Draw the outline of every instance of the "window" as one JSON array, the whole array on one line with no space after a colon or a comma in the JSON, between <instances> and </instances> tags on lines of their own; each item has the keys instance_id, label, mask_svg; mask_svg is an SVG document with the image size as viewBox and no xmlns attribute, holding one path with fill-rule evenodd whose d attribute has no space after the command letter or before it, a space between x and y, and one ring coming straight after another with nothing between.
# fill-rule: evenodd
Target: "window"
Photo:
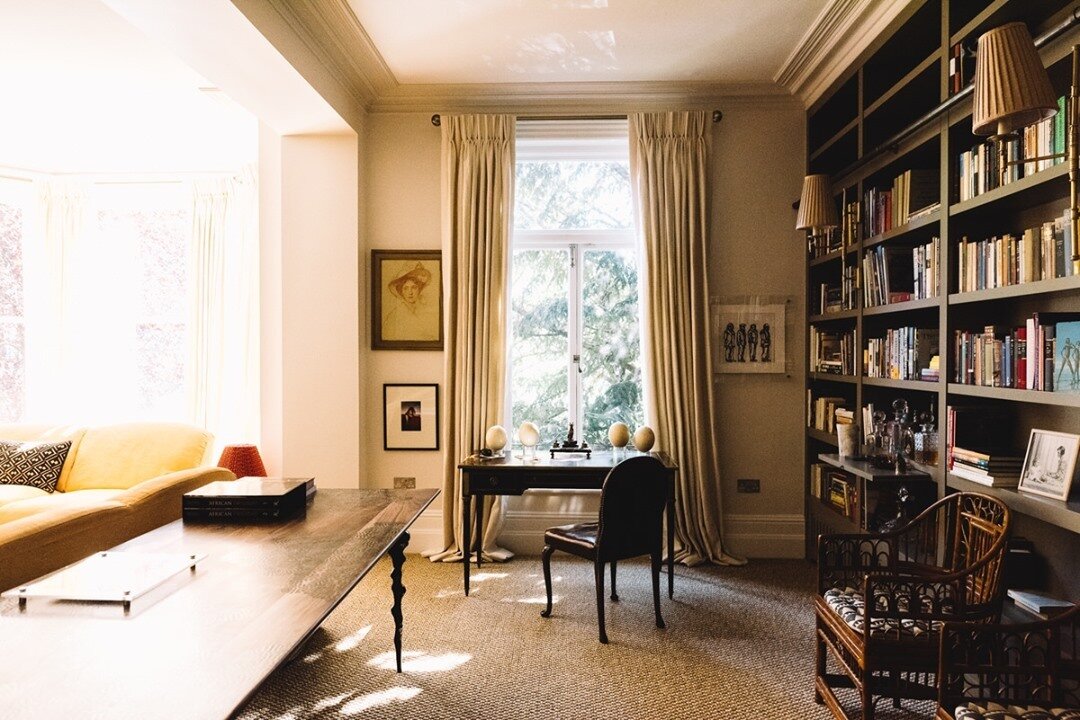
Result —
<instances>
[{"instance_id":1,"label":"window","mask_svg":"<svg viewBox=\"0 0 1080 720\"><path fill-rule=\"evenodd\" d=\"M626 122L521 122L518 127L515 209L511 264L509 413L513 428L528 420L537 424L544 444L565 437L570 422L575 423L577 437L596 447L608 447L607 428L617 420L636 427L644 422L641 373L641 335L638 293L638 257L633 225Z\"/></svg>"},{"instance_id":2,"label":"window","mask_svg":"<svg viewBox=\"0 0 1080 720\"><path fill-rule=\"evenodd\" d=\"M25 193L21 192L23 183L4 181L0 188L0 422L15 422L23 416L26 403L26 370L24 256Z\"/></svg>"}]
</instances>

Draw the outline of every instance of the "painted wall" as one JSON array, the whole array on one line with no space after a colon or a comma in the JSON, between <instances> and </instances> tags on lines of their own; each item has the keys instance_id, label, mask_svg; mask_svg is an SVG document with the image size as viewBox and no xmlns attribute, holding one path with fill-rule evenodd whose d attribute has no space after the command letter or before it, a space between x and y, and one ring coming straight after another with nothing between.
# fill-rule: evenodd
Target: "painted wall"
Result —
<instances>
[{"instance_id":1,"label":"painted wall","mask_svg":"<svg viewBox=\"0 0 1080 720\"><path fill-rule=\"evenodd\" d=\"M791 204L800 191L804 162L804 113L792 102L774 99L721 103L725 119L711 133L712 231L711 280L714 295L750 294L791 296L787 342L792 371L791 377L723 378L717 386L722 422L715 435L721 451L729 543L735 552L758 556L800 555L802 546L802 325L803 274L801 241L795 230ZM361 245L362 260L368 265L372 248L432 249L440 247L440 133L429 121L434 108L420 112L369 115L364 158L365 212ZM418 487L441 487L443 463L442 452L387 452L382 450L382 384L388 382L437 382L445 394L442 352L370 351L369 302L364 290L361 359L367 401L363 413L370 421L363 444L366 485L389 488L395 476L415 477ZM559 492L510 498L502 543L515 551L537 552L544 527L595 517L596 495ZM439 540L437 506L415 525L413 548L420 550ZM761 495L735 495L735 477L757 477L763 482Z\"/></svg>"}]
</instances>

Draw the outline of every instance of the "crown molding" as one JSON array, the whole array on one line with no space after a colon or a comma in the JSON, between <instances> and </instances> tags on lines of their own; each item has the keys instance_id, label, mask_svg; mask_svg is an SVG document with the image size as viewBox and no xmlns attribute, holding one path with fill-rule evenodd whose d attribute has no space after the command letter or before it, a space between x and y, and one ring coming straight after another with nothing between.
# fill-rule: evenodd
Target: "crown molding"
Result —
<instances>
[{"instance_id":1,"label":"crown molding","mask_svg":"<svg viewBox=\"0 0 1080 720\"><path fill-rule=\"evenodd\" d=\"M367 109L373 113L496 111L514 113L559 114L619 112L718 105L721 110L737 107L772 108L802 107L785 89L772 83L742 84L647 82L581 82L574 83L430 84L400 85L375 100Z\"/></svg>"},{"instance_id":2,"label":"crown molding","mask_svg":"<svg viewBox=\"0 0 1080 720\"><path fill-rule=\"evenodd\" d=\"M292 29L298 39L322 62L329 73L365 107L380 96L398 85L394 75L346 0L267 0Z\"/></svg>"},{"instance_id":3,"label":"crown molding","mask_svg":"<svg viewBox=\"0 0 1080 720\"><path fill-rule=\"evenodd\" d=\"M831 0L818 16L775 75L774 80L802 102L808 109L840 77L887 27L890 23L917 0Z\"/></svg>"}]
</instances>

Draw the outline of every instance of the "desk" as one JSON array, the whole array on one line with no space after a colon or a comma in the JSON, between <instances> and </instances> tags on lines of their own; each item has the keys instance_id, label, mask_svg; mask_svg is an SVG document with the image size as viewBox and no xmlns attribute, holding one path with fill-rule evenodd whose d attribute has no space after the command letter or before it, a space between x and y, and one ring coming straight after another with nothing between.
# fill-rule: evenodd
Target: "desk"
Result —
<instances>
[{"instance_id":1,"label":"desk","mask_svg":"<svg viewBox=\"0 0 1080 720\"><path fill-rule=\"evenodd\" d=\"M303 518L267 525L169 524L120 545L118 551L206 554L192 573L185 572L133 603L129 614L116 604L69 602L30 598L21 612L15 598L0 599L0 633L7 662L0 669L0 717L49 719L56 718L207 720L235 716L266 677L293 655L381 557L389 553L393 561L391 577L394 598L395 644L400 663L402 568L409 527L437 494L437 490L367 490L319 489Z\"/></svg>"},{"instance_id":2,"label":"desk","mask_svg":"<svg viewBox=\"0 0 1080 720\"><path fill-rule=\"evenodd\" d=\"M544 453L533 462L510 456L497 457L489 459L476 455L466 458L457 466L462 473L463 540L465 549L471 547L472 524L470 499L474 496L505 495L520 495L528 489L600 489L608 473L617 463L612 451L593 451L589 460L582 454L579 458L559 457L551 459ZM674 555L674 507L677 466L665 452L648 453L662 462L669 488L666 510L669 597L673 597ZM463 558L465 595L469 595L470 585L470 558ZM479 538L483 536L483 502L477 505L476 530ZM620 453L618 461L643 454L630 451ZM480 568L482 553L477 552L477 564Z\"/></svg>"}]
</instances>

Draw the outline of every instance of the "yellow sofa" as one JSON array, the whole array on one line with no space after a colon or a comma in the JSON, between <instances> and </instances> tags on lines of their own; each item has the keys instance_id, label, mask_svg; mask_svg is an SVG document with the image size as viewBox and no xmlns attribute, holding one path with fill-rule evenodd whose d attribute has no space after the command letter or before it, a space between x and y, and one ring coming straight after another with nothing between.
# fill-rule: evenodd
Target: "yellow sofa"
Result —
<instances>
[{"instance_id":1,"label":"yellow sofa","mask_svg":"<svg viewBox=\"0 0 1080 720\"><path fill-rule=\"evenodd\" d=\"M23 485L0 485L0 590L8 589L179 518L182 494L213 481L235 479L231 471L207 465L213 436L202 430L182 424L146 422L87 428L35 425L0 425L0 440L44 442L72 441L54 493Z\"/></svg>"}]
</instances>

